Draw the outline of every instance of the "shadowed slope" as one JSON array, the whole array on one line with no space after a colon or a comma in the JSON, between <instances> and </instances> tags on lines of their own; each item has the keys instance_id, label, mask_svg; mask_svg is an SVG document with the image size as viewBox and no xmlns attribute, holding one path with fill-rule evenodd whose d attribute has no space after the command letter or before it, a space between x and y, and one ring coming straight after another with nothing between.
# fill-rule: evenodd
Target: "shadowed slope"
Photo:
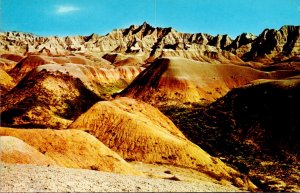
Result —
<instances>
[{"instance_id":1,"label":"shadowed slope","mask_svg":"<svg viewBox=\"0 0 300 193\"><path fill-rule=\"evenodd\" d=\"M26 77L13 89L1 98L1 125L10 126L37 127L46 128L44 127L57 128L63 128L70 124L72 119L79 115L100 99L96 94L87 89L81 81L70 76L57 72L50 73L44 70L41 71L35 70Z\"/></svg>"},{"instance_id":2,"label":"shadowed slope","mask_svg":"<svg viewBox=\"0 0 300 193\"><path fill-rule=\"evenodd\" d=\"M57 165L55 161L49 157L44 155L40 152L31 146L27 144L23 141L17 138L9 136L1 136L0 139L0 162L18 164L23 164L44 165Z\"/></svg>"},{"instance_id":3,"label":"shadowed slope","mask_svg":"<svg viewBox=\"0 0 300 193\"><path fill-rule=\"evenodd\" d=\"M241 177L237 172L227 166L217 158L213 158L196 145L187 140L171 121L167 118L157 109L145 103L136 101L137 100L126 98L122 98L112 101L98 102L85 113L76 119L69 127L71 129L82 129L94 135L109 147L120 154L125 160L140 161L147 163L163 163L192 168L210 175L215 178L228 180L238 182L233 179L236 177L241 181L239 185L244 187L249 185L245 184L237 177Z\"/></svg>"},{"instance_id":4,"label":"shadowed slope","mask_svg":"<svg viewBox=\"0 0 300 193\"><path fill-rule=\"evenodd\" d=\"M51 61L46 57L35 55L31 56L29 56L25 58L21 61L11 70L10 70L9 74L14 78L16 82L18 82L23 78L32 70L38 66L49 63L51 63Z\"/></svg>"},{"instance_id":5,"label":"shadowed slope","mask_svg":"<svg viewBox=\"0 0 300 193\"><path fill-rule=\"evenodd\" d=\"M0 127L0 136L13 136L18 138L30 145L34 147L42 153L54 160L57 164L65 167L89 169L119 173L128 174L139 174L132 167L121 158L118 154L111 150L94 137L82 131L74 130L66 130L62 131L43 129L13 129Z\"/></svg>"},{"instance_id":6,"label":"shadowed slope","mask_svg":"<svg viewBox=\"0 0 300 193\"><path fill-rule=\"evenodd\" d=\"M205 63L179 58L164 58L158 60L152 64L135 79L129 87L122 91L121 96L131 97L141 99L155 105L188 103L193 102L211 102L225 95L230 89L241 86L248 83L253 80L261 78L271 78L273 73L266 73L247 67L232 65Z\"/></svg>"},{"instance_id":7,"label":"shadowed slope","mask_svg":"<svg viewBox=\"0 0 300 193\"><path fill-rule=\"evenodd\" d=\"M208 106L196 106L193 108L179 108L175 106L166 108L163 111L181 130L189 139L211 154L223 157L225 161L237 167L240 171L249 175L265 191L292 191L299 190L299 150L300 146L299 131L300 123L299 119L300 115L299 111L300 107L300 76L293 77L281 80L258 80L239 88L234 89L226 95L215 102Z\"/></svg>"}]
</instances>

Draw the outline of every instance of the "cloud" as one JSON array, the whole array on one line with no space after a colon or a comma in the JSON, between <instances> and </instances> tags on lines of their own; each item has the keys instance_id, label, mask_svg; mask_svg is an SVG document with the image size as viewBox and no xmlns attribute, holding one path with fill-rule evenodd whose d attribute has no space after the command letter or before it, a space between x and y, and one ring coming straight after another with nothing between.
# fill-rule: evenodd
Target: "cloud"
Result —
<instances>
[{"instance_id":1,"label":"cloud","mask_svg":"<svg viewBox=\"0 0 300 193\"><path fill-rule=\"evenodd\" d=\"M57 6L56 11L56 13L60 14L64 14L73 12L81 10L77 7L73 6Z\"/></svg>"}]
</instances>

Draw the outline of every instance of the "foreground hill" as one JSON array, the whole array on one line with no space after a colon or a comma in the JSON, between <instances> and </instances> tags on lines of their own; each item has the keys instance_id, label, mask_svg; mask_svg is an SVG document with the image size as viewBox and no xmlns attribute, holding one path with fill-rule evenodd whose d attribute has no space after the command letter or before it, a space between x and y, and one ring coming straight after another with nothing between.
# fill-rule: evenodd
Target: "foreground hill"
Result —
<instances>
[{"instance_id":1,"label":"foreground hill","mask_svg":"<svg viewBox=\"0 0 300 193\"><path fill-rule=\"evenodd\" d=\"M86 112L77 118L69 127L69 129L81 129L95 136L101 141L113 150L120 154L125 160L136 161L140 161L146 163L152 163L169 164L182 167L192 168L209 175L214 178L230 181L238 186L242 187L253 188L250 182L243 178L240 174L228 167L218 159L212 157L200 148L185 138L183 134L176 128L174 124L157 109L145 103L127 98L121 98L116 100L99 102L92 107Z\"/></svg>"},{"instance_id":2,"label":"foreground hill","mask_svg":"<svg viewBox=\"0 0 300 193\"><path fill-rule=\"evenodd\" d=\"M300 189L296 182L299 180L299 149L300 147L298 131L299 126L300 91L300 81L299 76L281 80L258 80L248 85L234 89L226 95L215 102L208 106L196 106L192 108L183 108L173 107L163 109L163 112L168 115L190 140L197 144L213 155L217 155L223 157L226 162L232 164L244 173L249 175L260 187L266 191L295 191Z\"/></svg>"},{"instance_id":3,"label":"foreground hill","mask_svg":"<svg viewBox=\"0 0 300 193\"><path fill-rule=\"evenodd\" d=\"M223 96L232 89L246 84L254 80L264 78L280 78L293 75L299 73L296 71L288 71L266 72L261 71L248 67L226 64L217 64L201 62L180 58L162 58L154 62L135 79L126 89L122 91L120 95L139 99L148 102L157 106L167 105L196 103L210 103Z\"/></svg>"}]
</instances>

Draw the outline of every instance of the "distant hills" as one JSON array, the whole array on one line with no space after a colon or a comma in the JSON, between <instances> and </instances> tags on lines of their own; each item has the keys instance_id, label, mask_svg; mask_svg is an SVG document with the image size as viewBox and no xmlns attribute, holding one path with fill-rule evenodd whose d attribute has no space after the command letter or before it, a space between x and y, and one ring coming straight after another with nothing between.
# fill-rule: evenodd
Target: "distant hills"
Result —
<instances>
[{"instance_id":1,"label":"distant hills","mask_svg":"<svg viewBox=\"0 0 300 193\"><path fill-rule=\"evenodd\" d=\"M4 32L0 33L0 47L3 53L4 50L11 53L27 54L38 53L44 53L50 55L55 55L71 53L96 52L113 52L134 55L140 57L145 61L152 61L156 58L168 56L179 56L200 61L217 61L229 63L245 64L250 61L270 64L275 62L284 61L290 59L299 60L300 40L300 26L282 26L279 30L271 29L266 29L258 36L248 33L244 33L236 37L236 39L232 39L227 35L221 35L213 36L208 34L200 33L191 34L179 32L172 28L154 28L146 22L139 26L133 25L128 28L115 30L103 36L95 34L89 36L45 37L40 37L32 34L15 32ZM250 65L255 65L255 63L250 63Z\"/></svg>"}]
</instances>

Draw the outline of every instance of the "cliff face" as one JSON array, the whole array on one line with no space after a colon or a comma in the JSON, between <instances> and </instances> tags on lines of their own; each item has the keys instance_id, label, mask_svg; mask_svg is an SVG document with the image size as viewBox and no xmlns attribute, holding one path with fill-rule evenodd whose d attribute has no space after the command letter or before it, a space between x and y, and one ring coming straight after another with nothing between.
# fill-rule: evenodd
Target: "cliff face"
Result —
<instances>
[{"instance_id":1,"label":"cliff face","mask_svg":"<svg viewBox=\"0 0 300 193\"><path fill-rule=\"evenodd\" d=\"M256 59L258 60L267 56L270 59L268 60L279 61L287 59L291 56L299 56L300 50L300 26L283 26L280 30L268 29L264 30L251 44L251 50L243 55L242 58L245 60L251 60Z\"/></svg>"},{"instance_id":2,"label":"cliff face","mask_svg":"<svg viewBox=\"0 0 300 193\"><path fill-rule=\"evenodd\" d=\"M141 26L137 26L133 25L128 28L115 30L103 36L93 34L89 36L45 37L41 37L30 34L15 32L8 32L0 33L0 49L5 51L22 54L43 53L49 55L56 55L85 52L101 52L108 53L115 52L142 56L144 60L150 61L161 56L182 56L186 58L202 61L216 61L240 63L244 63L244 61L267 61L269 62L285 60L295 56L299 57L300 33L300 26L283 26L280 30L266 29L257 37L251 34L243 33L234 40L227 35L220 35L214 36L201 33L191 34L179 32L171 28L155 28L144 22Z\"/></svg>"}]
</instances>

